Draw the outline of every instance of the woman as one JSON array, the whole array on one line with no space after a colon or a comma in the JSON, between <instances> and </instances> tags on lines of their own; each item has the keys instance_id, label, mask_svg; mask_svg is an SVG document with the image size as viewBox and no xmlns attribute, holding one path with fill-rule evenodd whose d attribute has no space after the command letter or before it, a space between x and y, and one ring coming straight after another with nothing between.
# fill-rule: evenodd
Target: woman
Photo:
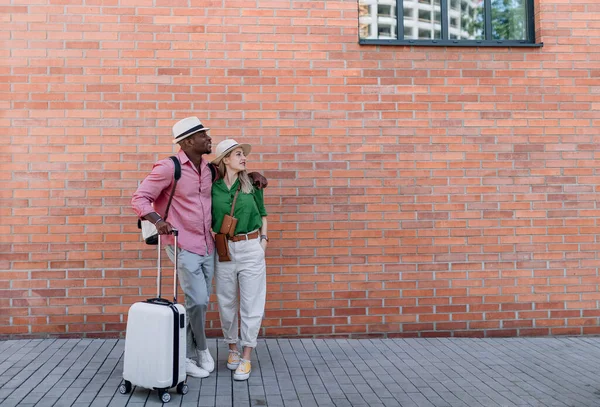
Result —
<instances>
[{"instance_id":1,"label":"woman","mask_svg":"<svg viewBox=\"0 0 600 407\"><path fill-rule=\"evenodd\" d=\"M215 272L216 288L221 324L225 341L229 346L228 368L235 371L234 380L247 380L251 371L251 353L255 347L264 312L266 292L266 273L265 252L267 245L267 215L264 205L262 190L254 188L246 171L246 157L250 154L251 146L247 144L240 144L231 138L220 142L216 149L216 158L211 162L217 166L220 178L212 185L212 230L219 233L225 215L229 215L236 195L233 217L237 219L235 230L228 239L227 244L231 261L216 261ZM237 346L238 336L238 303L241 320L241 344L243 351L241 357ZM240 298L238 302L238 287Z\"/></svg>"}]
</instances>

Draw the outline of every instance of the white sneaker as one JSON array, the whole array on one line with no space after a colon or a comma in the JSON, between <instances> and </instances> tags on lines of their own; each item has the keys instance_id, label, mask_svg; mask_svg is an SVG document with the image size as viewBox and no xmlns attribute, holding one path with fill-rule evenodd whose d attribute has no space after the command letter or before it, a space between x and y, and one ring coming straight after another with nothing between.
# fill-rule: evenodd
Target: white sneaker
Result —
<instances>
[{"instance_id":1,"label":"white sneaker","mask_svg":"<svg viewBox=\"0 0 600 407\"><path fill-rule=\"evenodd\" d=\"M209 350L207 349L206 349L201 351L197 351L199 360L200 362L200 367L205 370L209 372L209 373L214 371L215 365L214 359L212 357Z\"/></svg>"},{"instance_id":2,"label":"white sneaker","mask_svg":"<svg viewBox=\"0 0 600 407\"><path fill-rule=\"evenodd\" d=\"M204 378L209 376L210 373L206 370L198 366L194 360L187 358L186 359L186 371L187 375L194 377L200 378Z\"/></svg>"}]
</instances>

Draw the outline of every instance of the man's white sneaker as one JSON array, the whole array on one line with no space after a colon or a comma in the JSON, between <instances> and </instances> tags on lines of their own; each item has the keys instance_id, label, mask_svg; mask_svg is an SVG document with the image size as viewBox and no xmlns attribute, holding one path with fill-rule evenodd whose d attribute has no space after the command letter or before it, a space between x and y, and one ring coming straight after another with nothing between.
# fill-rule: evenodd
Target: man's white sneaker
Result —
<instances>
[{"instance_id":1,"label":"man's white sneaker","mask_svg":"<svg viewBox=\"0 0 600 407\"><path fill-rule=\"evenodd\" d=\"M212 357L209 350L207 349L206 349L201 351L197 351L199 360L200 362L200 367L205 370L209 372L209 373L214 371L215 365L214 359Z\"/></svg>"},{"instance_id":2,"label":"man's white sneaker","mask_svg":"<svg viewBox=\"0 0 600 407\"><path fill-rule=\"evenodd\" d=\"M200 378L204 378L209 376L210 373L206 370L198 366L194 360L187 358L186 359L186 371L187 375L194 377Z\"/></svg>"}]
</instances>

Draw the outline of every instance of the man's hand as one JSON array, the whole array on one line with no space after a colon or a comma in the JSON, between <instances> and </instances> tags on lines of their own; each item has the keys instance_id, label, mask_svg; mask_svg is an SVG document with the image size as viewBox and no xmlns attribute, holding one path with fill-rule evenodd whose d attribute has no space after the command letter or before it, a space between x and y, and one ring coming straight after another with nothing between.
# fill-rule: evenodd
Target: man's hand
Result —
<instances>
[{"instance_id":1,"label":"man's hand","mask_svg":"<svg viewBox=\"0 0 600 407\"><path fill-rule=\"evenodd\" d=\"M162 219L160 215L155 212L151 212L142 218L154 224L157 230L158 234L163 235L172 233L173 229L172 225Z\"/></svg>"},{"instance_id":2,"label":"man's hand","mask_svg":"<svg viewBox=\"0 0 600 407\"><path fill-rule=\"evenodd\" d=\"M167 235L172 233L173 229L172 225L167 222L163 220L159 220L155 225L156 228L158 232L158 234L163 235Z\"/></svg>"},{"instance_id":3,"label":"man's hand","mask_svg":"<svg viewBox=\"0 0 600 407\"><path fill-rule=\"evenodd\" d=\"M251 179L252 183L255 187L259 189L263 189L267 187L268 185L268 180L261 174L257 172L250 172L252 173L248 173L249 178Z\"/></svg>"}]
</instances>

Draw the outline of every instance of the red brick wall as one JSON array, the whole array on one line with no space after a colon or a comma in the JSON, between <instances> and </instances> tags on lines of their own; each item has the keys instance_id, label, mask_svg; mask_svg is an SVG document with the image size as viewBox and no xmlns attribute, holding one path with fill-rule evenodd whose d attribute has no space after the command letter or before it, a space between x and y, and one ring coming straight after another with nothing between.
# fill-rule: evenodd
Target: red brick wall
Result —
<instances>
[{"instance_id":1,"label":"red brick wall","mask_svg":"<svg viewBox=\"0 0 600 407\"><path fill-rule=\"evenodd\" d=\"M600 5L594 0L536 0L538 41L544 41L544 48L455 48L358 46L356 1L191 1L108 0L14 1L0 8L0 101L1 183L0 331L1 335L121 335L130 303L154 294L155 252L141 243L129 203L132 192L156 160L172 153L170 129L175 120L192 114L201 117L211 128L216 143L226 136L254 144L251 167L264 172L271 181L266 194L271 242L268 251L268 300L263 335L440 335L533 335L598 333L599 273L598 149L600 117ZM217 311L214 302L210 314L211 334L219 335Z\"/></svg>"}]
</instances>

